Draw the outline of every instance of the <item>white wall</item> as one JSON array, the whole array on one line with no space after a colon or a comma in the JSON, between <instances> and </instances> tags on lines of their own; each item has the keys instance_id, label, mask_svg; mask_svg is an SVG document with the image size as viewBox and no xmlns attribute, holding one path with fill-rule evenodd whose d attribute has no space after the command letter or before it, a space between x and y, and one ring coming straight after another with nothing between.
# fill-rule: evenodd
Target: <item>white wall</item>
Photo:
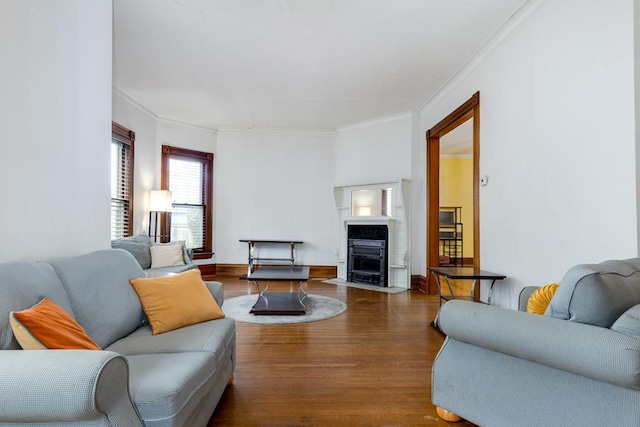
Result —
<instances>
[{"instance_id":1,"label":"white wall","mask_svg":"<svg viewBox=\"0 0 640 427\"><path fill-rule=\"evenodd\" d=\"M0 196L4 204L0 212L0 259L31 260L78 254L109 247L110 229L109 147L111 123L111 80L112 6L110 0L83 1L77 0L58 1L50 0L31 1L8 0L0 2L0 54L2 58L0 69Z\"/></svg>"},{"instance_id":2,"label":"white wall","mask_svg":"<svg viewBox=\"0 0 640 427\"><path fill-rule=\"evenodd\" d=\"M402 178L411 179L411 168L412 132L413 116L410 112L396 115L361 123L338 129L338 138L335 151L336 167L335 181L337 185L352 185L396 181Z\"/></svg>"},{"instance_id":3,"label":"white wall","mask_svg":"<svg viewBox=\"0 0 640 427\"><path fill-rule=\"evenodd\" d=\"M420 274L420 266L425 264L424 252L424 240L418 237L424 235L424 226L420 221L420 207L424 204L420 191L425 177L413 171L425 170L419 167L425 156L420 154L420 144L416 143L419 121L419 117L412 113L402 113L395 115L356 124L338 129L338 136L335 153L336 163L336 185L352 185L387 182L402 179L410 181L408 185L412 197L405 201L407 216L411 257L411 274Z\"/></svg>"},{"instance_id":4,"label":"white wall","mask_svg":"<svg viewBox=\"0 0 640 427\"><path fill-rule=\"evenodd\" d=\"M222 264L238 264L247 262L247 245L238 239L289 239L305 241L298 252L297 263L307 265L336 265L335 253L337 242L337 216L332 194L332 187L334 183L335 167L333 154L335 137L332 133L276 132L243 132L219 131L215 161L215 211L214 246L216 262ZM282 256L282 250L274 247L260 253L261 256Z\"/></svg>"},{"instance_id":5,"label":"white wall","mask_svg":"<svg viewBox=\"0 0 640 427\"><path fill-rule=\"evenodd\" d=\"M559 0L534 3L530 15L490 53L460 75L422 110L422 130L426 131L476 92L480 90L480 173L489 175L489 185L480 189L480 219L481 265L483 269L506 274L509 279L495 288L494 301L499 305L514 307L520 287L559 281L566 270L575 264L638 256L634 110L633 6L631 1L611 2L604 0Z\"/></svg>"}]
</instances>

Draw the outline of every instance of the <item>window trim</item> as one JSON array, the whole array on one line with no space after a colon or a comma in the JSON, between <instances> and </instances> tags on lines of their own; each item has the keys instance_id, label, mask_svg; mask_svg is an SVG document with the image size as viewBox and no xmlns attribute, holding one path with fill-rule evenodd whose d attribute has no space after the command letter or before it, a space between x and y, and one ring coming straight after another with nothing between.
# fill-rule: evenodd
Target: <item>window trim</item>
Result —
<instances>
[{"instance_id":1,"label":"window trim","mask_svg":"<svg viewBox=\"0 0 640 427\"><path fill-rule=\"evenodd\" d=\"M134 210L134 157L135 152L134 148L135 144L135 132L124 127L116 122L112 121L112 138L123 144L129 146L130 158L128 174L130 178L128 199L129 203L129 216L127 226L124 235L127 237L132 236L133 232Z\"/></svg>"},{"instance_id":2,"label":"window trim","mask_svg":"<svg viewBox=\"0 0 640 427\"><path fill-rule=\"evenodd\" d=\"M204 196L204 252L194 252L194 259L199 259L210 258L213 254L212 245L213 203L213 167L214 153L209 153L166 145L162 145L161 174L161 190L169 190L169 162L171 158L186 158L192 160L199 160L204 166L204 183L205 187Z\"/></svg>"}]
</instances>

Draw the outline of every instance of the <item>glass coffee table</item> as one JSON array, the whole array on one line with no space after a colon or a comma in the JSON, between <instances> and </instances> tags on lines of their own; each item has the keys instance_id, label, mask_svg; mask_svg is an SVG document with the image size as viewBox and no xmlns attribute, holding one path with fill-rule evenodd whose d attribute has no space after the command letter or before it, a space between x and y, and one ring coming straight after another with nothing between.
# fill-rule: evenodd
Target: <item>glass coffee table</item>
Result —
<instances>
[{"instance_id":1,"label":"glass coffee table","mask_svg":"<svg viewBox=\"0 0 640 427\"><path fill-rule=\"evenodd\" d=\"M262 266L247 277L256 287L258 291L258 300L251 309L250 313L258 315L298 315L305 314L307 297L306 285L309 278L309 267L295 266L286 267L280 266ZM268 292L269 282L299 282L297 291L291 292ZM263 282L263 287L259 284Z\"/></svg>"}]
</instances>

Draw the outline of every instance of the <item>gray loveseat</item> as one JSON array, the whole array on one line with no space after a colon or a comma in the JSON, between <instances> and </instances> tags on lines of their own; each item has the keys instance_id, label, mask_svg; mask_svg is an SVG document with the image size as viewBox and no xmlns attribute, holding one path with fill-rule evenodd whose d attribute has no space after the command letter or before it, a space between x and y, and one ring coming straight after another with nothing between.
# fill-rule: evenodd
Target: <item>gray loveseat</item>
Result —
<instances>
[{"instance_id":1,"label":"gray loveseat","mask_svg":"<svg viewBox=\"0 0 640 427\"><path fill-rule=\"evenodd\" d=\"M544 316L454 299L442 306L438 324L447 337L432 367L432 403L480 426L562 426L640 426L640 259L635 258L623 261L609 261L597 264L575 266L566 273ZM531 289L525 289L525 300L531 293Z\"/></svg>"},{"instance_id":2,"label":"gray loveseat","mask_svg":"<svg viewBox=\"0 0 640 427\"><path fill-rule=\"evenodd\" d=\"M192 254L190 250L186 249L183 242L174 242L169 244L178 244L182 249L182 257L184 264L173 266L153 267L151 246L156 245L146 234L141 234L133 236L112 240L111 245L113 249L123 249L131 253L144 271L148 276L161 275L167 273L178 273L197 268L197 265L192 260Z\"/></svg>"},{"instance_id":3,"label":"gray loveseat","mask_svg":"<svg viewBox=\"0 0 640 427\"><path fill-rule=\"evenodd\" d=\"M0 425L113 426L206 426L234 371L236 342L234 320L225 318L204 322L153 336L135 292L128 279L145 277L143 271L130 253L119 249L109 249L74 257L55 259L44 262L0 262ZM21 350L9 324L9 312L27 309L46 297L56 303L76 319L103 351L79 350ZM218 282L204 282L221 307L223 302L222 284Z\"/></svg>"}]
</instances>

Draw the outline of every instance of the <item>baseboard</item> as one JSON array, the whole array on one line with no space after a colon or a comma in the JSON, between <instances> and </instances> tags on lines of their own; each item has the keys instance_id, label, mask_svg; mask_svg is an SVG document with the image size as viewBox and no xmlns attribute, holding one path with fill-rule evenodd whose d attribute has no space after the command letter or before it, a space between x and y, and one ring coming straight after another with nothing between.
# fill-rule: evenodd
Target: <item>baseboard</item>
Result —
<instances>
[{"instance_id":1,"label":"baseboard","mask_svg":"<svg viewBox=\"0 0 640 427\"><path fill-rule=\"evenodd\" d=\"M200 270L202 278L206 278L211 276L215 276L217 273L217 265L215 264L198 264L198 269Z\"/></svg>"},{"instance_id":2,"label":"baseboard","mask_svg":"<svg viewBox=\"0 0 640 427\"><path fill-rule=\"evenodd\" d=\"M416 289L420 291L429 295L437 295L437 288L434 284L430 283L425 276L419 275L411 275L411 288Z\"/></svg>"},{"instance_id":3,"label":"baseboard","mask_svg":"<svg viewBox=\"0 0 640 427\"><path fill-rule=\"evenodd\" d=\"M247 264L216 264L216 275L235 276L241 276L247 274Z\"/></svg>"},{"instance_id":4,"label":"baseboard","mask_svg":"<svg viewBox=\"0 0 640 427\"><path fill-rule=\"evenodd\" d=\"M247 274L248 267L247 264L216 264L215 267L216 275L243 276ZM337 266L310 266L310 278L333 278L337 277Z\"/></svg>"}]
</instances>

